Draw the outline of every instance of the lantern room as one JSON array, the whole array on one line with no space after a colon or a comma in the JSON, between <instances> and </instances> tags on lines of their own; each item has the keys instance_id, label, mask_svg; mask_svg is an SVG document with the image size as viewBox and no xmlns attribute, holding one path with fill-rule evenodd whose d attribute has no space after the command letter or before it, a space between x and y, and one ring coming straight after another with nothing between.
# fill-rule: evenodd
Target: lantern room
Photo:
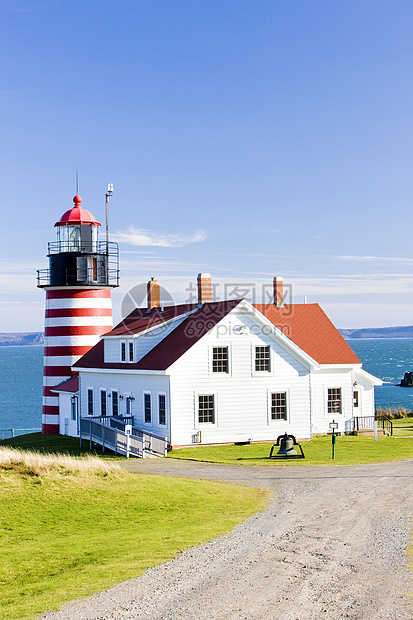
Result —
<instances>
[{"instance_id":1,"label":"lantern room","mask_svg":"<svg viewBox=\"0 0 413 620\"><path fill-rule=\"evenodd\" d=\"M57 229L57 242L48 243L49 269L38 271L38 287L59 286L107 286L114 287L119 285L118 247L116 243L111 243L107 241L99 241L98 232L100 224L89 211L81 207L82 198L77 194L73 199L74 207L66 212L55 225Z\"/></svg>"}]
</instances>

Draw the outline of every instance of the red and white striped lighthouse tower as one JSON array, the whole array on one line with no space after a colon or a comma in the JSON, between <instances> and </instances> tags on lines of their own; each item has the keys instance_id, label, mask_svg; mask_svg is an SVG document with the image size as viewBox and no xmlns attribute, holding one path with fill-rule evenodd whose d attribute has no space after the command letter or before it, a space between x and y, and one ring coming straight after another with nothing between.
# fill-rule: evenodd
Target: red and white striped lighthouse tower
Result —
<instances>
[{"instance_id":1,"label":"red and white striped lighthouse tower","mask_svg":"<svg viewBox=\"0 0 413 620\"><path fill-rule=\"evenodd\" d=\"M44 368L42 427L43 434L59 434L59 416L58 395L50 390L72 375L71 366L99 340L99 336L112 328L111 289L119 285L118 244L98 240L98 229L100 225L89 211L81 207L81 198L78 194L73 199L74 207L66 212L56 224L57 230L57 241L48 244L49 269L38 271L38 287L46 289Z\"/></svg>"}]
</instances>

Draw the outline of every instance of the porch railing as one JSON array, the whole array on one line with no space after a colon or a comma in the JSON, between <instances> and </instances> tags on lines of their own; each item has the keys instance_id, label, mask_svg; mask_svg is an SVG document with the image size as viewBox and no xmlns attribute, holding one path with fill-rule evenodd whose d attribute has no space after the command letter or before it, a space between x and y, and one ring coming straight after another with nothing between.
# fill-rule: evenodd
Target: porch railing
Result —
<instances>
[{"instance_id":1,"label":"porch railing","mask_svg":"<svg viewBox=\"0 0 413 620\"><path fill-rule=\"evenodd\" d=\"M357 416L349 420L349 428L350 432L358 431L363 430L374 430L374 421L376 420L378 424L378 428L382 428L385 432L391 436L393 435L393 424L391 420L386 416L382 415L376 416Z\"/></svg>"},{"instance_id":2,"label":"porch railing","mask_svg":"<svg viewBox=\"0 0 413 620\"><path fill-rule=\"evenodd\" d=\"M134 417L116 418L109 416L80 418L80 443L82 439L89 440L91 447L94 442L102 446L102 450L109 449L117 453L125 455L126 457L133 456L140 458L145 458L145 456L166 456L168 443L168 438L135 428L132 428L132 434L128 435L125 432L125 425L132 424Z\"/></svg>"}]
</instances>

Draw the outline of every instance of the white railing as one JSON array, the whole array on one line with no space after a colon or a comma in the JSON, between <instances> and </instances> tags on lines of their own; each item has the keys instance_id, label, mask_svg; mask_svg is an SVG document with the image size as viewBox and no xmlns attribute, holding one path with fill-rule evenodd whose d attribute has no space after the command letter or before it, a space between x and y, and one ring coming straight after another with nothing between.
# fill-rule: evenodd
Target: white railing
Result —
<instances>
[{"instance_id":1,"label":"white railing","mask_svg":"<svg viewBox=\"0 0 413 620\"><path fill-rule=\"evenodd\" d=\"M89 440L90 444L96 443L102 446L103 451L107 448L115 452L125 455L126 457L133 456L140 458L145 458L145 456L166 456L168 443L167 438L134 428L132 430L132 434L128 435L122 430L110 426L110 416L103 418L80 418L80 442L84 439Z\"/></svg>"}]
</instances>

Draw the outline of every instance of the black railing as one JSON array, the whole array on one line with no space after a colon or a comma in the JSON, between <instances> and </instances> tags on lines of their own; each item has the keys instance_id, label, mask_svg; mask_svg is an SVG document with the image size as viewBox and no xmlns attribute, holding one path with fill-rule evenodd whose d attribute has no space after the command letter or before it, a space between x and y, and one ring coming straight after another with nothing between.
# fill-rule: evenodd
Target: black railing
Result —
<instances>
[{"instance_id":1,"label":"black railing","mask_svg":"<svg viewBox=\"0 0 413 620\"><path fill-rule=\"evenodd\" d=\"M39 288L48 286L59 285L67 285L108 286L115 287L119 286L119 269L108 269L104 275L99 275L96 280L92 269L81 270L86 273L80 274L80 268L66 268L64 269L47 269L37 270L37 285Z\"/></svg>"},{"instance_id":2,"label":"black railing","mask_svg":"<svg viewBox=\"0 0 413 620\"><path fill-rule=\"evenodd\" d=\"M48 243L48 255L52 255L69 252L71 253L100 254L110 256L118 256L118 244L114 242L98 241L85 241L79 240L77 241L57 241Z\"/></svg>"},{"instance_id":3,"label":"black railing","mask_svg":"<svg viewBox=\"0 0 413 620\"><path fill-rule=\"evenodd\" d=\"M393 424L391 420L387 417L383 415L376 415L374 416L358 416L353 418L353 431L367 430L374 429L374 421L376 420L378 423L378 427L383 429L386 434L393 436Z\"/></svg>"}]
</instances>

